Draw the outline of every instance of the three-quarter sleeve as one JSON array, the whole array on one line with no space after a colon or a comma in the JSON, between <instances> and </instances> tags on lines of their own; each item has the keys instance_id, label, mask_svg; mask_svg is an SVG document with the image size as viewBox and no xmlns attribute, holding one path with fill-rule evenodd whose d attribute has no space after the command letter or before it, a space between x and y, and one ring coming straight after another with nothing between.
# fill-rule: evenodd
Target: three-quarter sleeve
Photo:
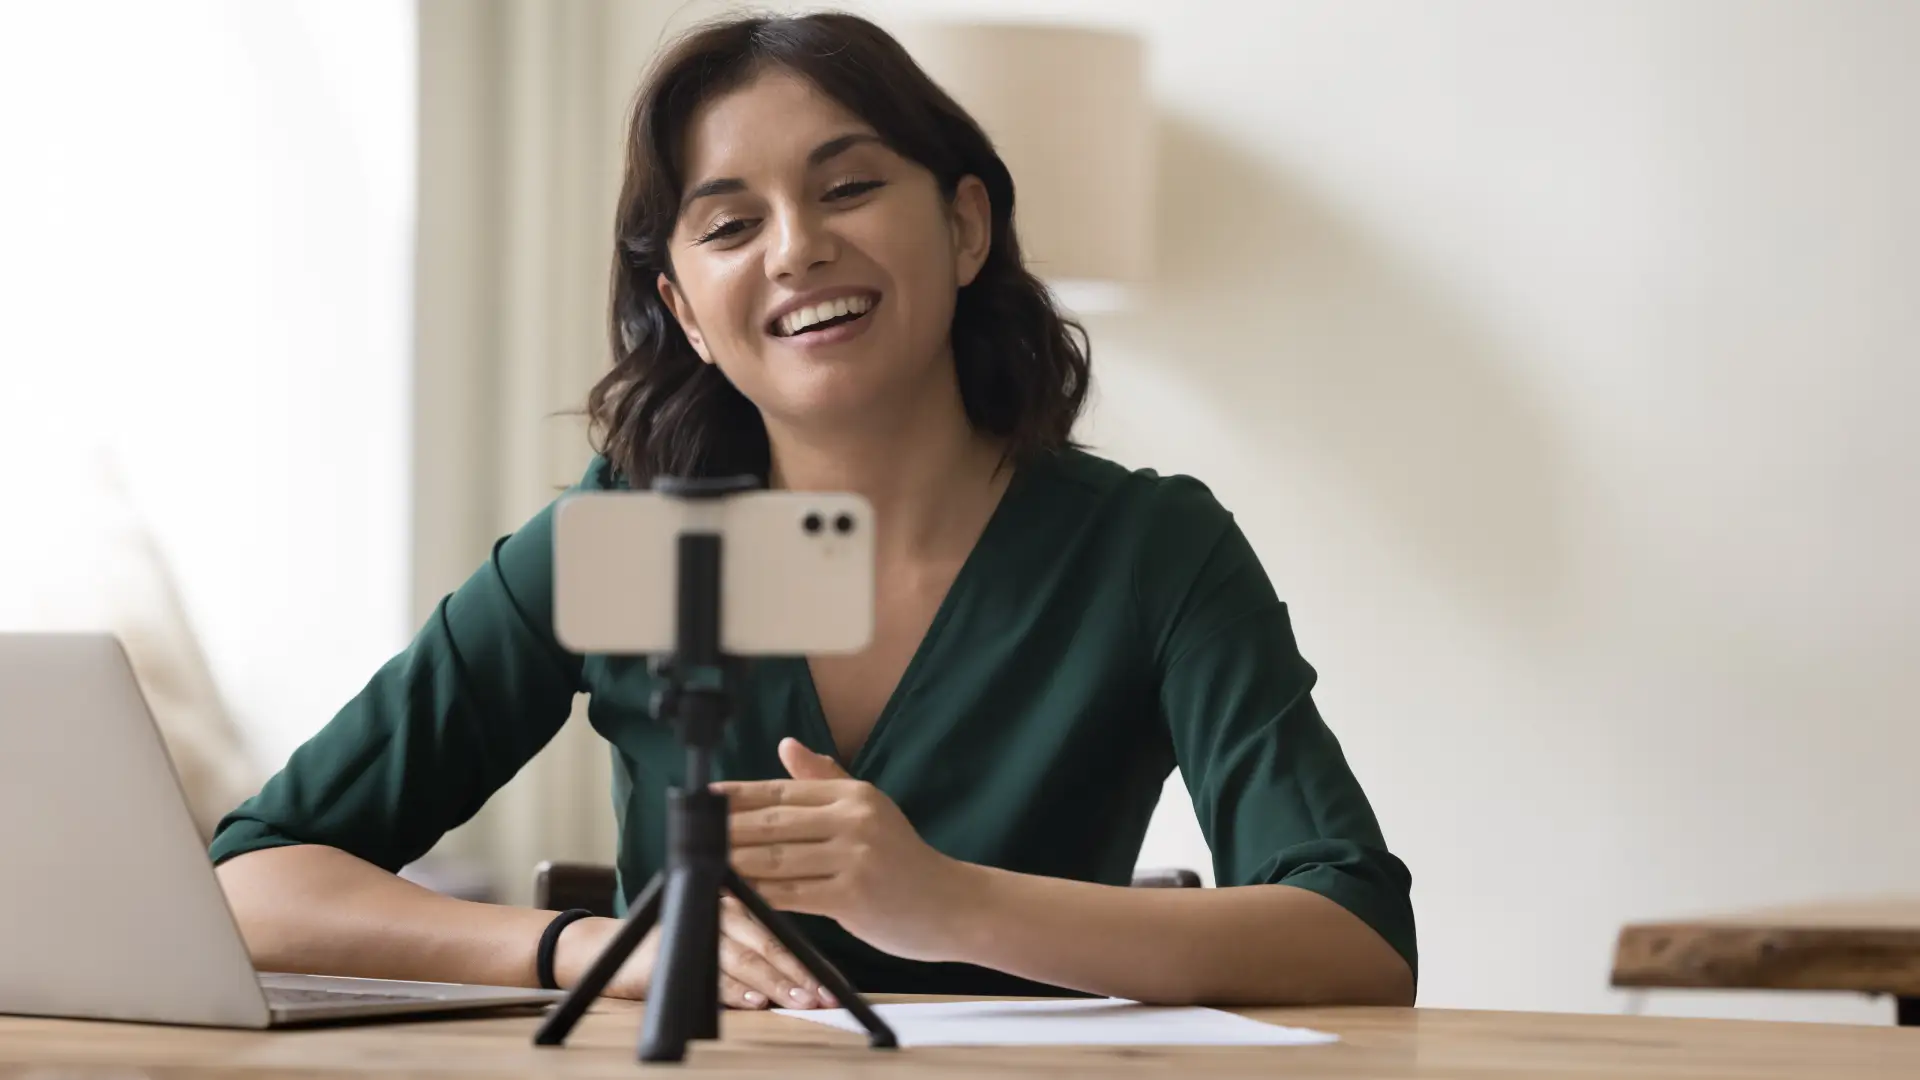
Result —
<instances>
[{"instance_id":1,"label":"three-quarter sleeve","mask_svg":"<svg viewBox=\"0 0 1920 1080\"><path fill-rule=\"evenodd\" d=\"M1202 484L1177 476L1165 480L1136 567L1135 590L1160 683L1160 699L1178 763L1212 854L1219 885L1278 883L1319 892L1361 918L1418 971L1410 872L1387 848L1378 821L1335 736L1315 707L1311 694L1317 675L1297 648L1288 612L1239 527Z\"/></svg>"},{"instance_id":2,"label":"three-quarter sleeve","mask_svg":"<svg viewBox=\"0 0 1920 1080\"><path fill-rule=\"evenodd\" d=\"M301 844L331 845L393 872L424 854L448 831L467 820L561 729L581 686L581 660L557 644L552 629L552 504L497 543L483 566L438 605L406 648L386 662L323 728L297 749L261 791L222 819L210 847L215 863L254 849Z\"/></svg>"}]
</instances>

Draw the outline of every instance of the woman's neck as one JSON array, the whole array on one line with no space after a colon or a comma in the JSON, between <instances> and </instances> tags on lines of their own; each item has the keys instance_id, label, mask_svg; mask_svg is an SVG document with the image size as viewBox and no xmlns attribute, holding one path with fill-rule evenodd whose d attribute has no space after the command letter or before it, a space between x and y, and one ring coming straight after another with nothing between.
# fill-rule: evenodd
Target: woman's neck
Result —
<instances>
[{"instance_id":1,"label":"woman's neck","mask_svg":"<svg viewBox=\"0 0 1920 1080\"><path fill-rule=\"evenodd\" d=\"M848 491L864 496L874 507L878 530L878 558L965 556L1008 483L1000 440L973 431L956 396L952 403L935 402L890 418L891 422L858 430L841 429L829 434L769 430L772 487L795 490Z\"/></svg>"}]
</instances>

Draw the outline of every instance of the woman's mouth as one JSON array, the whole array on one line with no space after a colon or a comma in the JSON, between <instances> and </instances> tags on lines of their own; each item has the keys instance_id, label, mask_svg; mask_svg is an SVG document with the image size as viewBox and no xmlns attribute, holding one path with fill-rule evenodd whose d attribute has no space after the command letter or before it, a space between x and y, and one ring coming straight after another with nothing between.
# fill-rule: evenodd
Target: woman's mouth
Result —
<instances>
[{"instance_id":1,"label":"woman's mouth","mask_svg":"<svg viewBox=\"0 0 1920 1080\"><path fill-rule=\"evenodd\" d=\"M856 322L866 317L879 302L878 296L850 295L799 308L775 320L769 328L773 336L784 338L805 338Z\"/></svg>"}]
</instances>

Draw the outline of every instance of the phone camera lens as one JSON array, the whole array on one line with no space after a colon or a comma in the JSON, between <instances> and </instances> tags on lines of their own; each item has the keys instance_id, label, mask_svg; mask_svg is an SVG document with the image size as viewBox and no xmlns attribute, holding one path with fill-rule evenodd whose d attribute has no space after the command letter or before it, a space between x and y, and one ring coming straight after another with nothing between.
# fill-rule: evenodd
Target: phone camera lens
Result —
<instances>
[{"instance_id":1,"label":"phone camera lens","mask_svg":"<svg viewBox=\"0 0 1920 1080\"><path fill-rule=\"evenodd\" d=\"M803 520L803 530L810 535L820 533L823 527L823 520L820 514L810 511Z\"/></svg>"},{"instance_id":2,"label":"phone camera lens","mask_svg":"<svg viewBox=\"0 0 1920 1080\"><path fill-rule=\"evenodd\" d=\"M844 535L852 532L855 524L853 517L846 513L841 513L835 517L834 527L837 532Z\"/></svg>"}]
</instances>

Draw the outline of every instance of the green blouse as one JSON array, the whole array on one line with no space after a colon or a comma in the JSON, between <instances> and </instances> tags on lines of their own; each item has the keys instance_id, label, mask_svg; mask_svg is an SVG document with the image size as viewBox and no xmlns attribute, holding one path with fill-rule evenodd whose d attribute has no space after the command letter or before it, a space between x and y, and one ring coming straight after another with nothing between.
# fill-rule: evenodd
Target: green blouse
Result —
<instances>
[{"instance_id":1,"label":"green blouse","mask_svg":"<svg viewBox=\"0 0 1920 1080\"><path fill-rule=\"evenodd\" d=\"M1068 451L1022 464L849 771L892 797L928 844L955 858L1026 873L1126 885L1169 770L1181 769L1222 886L1278 882L1324 894L1365 921L1414 965L1417 955L1408 868L1387 850L1371 806L1310 697L1316 674L1298 652L1286 609L1232 517L1202 484ZM471 816L558 732L577 692L590 695L590 723L613 746L622 905L664 861L663 792L681 780L684 758L671 733L649 717L650 678L642 660L570 653L552 635L550 506L496 545L488 562L440 604L421 630L261 791L224 818L210 848L215 862L268 846L321 843L397 871ZM789 734L822 754L835 750L803 658L755 661L714 769L721 779L784 777L774 747ZM878 992L1008 994L1061 992L972 965L906 961L870 947L825 918L796 921L859 989ZM601 460L573 490L623 486Z\"/></svg>"}]
</instances>

